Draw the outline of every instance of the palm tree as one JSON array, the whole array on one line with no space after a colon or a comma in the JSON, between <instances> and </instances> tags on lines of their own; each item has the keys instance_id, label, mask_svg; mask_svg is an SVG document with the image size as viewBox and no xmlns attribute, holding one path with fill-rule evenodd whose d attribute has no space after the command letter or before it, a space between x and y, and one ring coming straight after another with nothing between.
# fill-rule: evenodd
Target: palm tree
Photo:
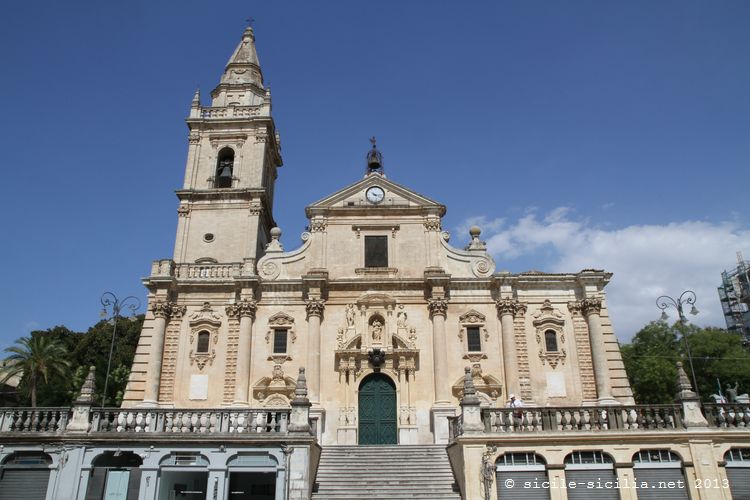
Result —
<instances>
[{"instance_id":1,"label":"palm tree","mask_svg":"<svg viewBox=\"0 0 750 500\"><path fill-rule=\"evenodd\" d=\"M70 367L69 354L61 342L46 335L34 335L18 339L13 346L6 348L5 352L10 354L5 359L4 367L0 371L0 382L3 383L15 376L21 377L20 385L25 385L30 391L32 408L37 406L37 390L40 384L47 384L50 377L65 376L66 370Z\"/></svg>"}]
</instances>

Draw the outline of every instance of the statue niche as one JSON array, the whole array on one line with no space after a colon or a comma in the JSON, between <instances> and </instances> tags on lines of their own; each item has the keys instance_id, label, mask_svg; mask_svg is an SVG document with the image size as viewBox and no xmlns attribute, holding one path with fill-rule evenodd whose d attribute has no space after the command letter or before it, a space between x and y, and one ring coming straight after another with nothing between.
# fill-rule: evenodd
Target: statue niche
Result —
<instances>
[{"instance_id":1,"label":"statue niche","mask_svg":"<svg viewBox=\"0 0 750 500\"><path fill-rule=\"evenodd\" d=\"M368 322L368 332L373 346L380 346L384 345L385 341L385 321L383 317L379 314L373 314L370 318Z\"/></svg>"}]
</instances>

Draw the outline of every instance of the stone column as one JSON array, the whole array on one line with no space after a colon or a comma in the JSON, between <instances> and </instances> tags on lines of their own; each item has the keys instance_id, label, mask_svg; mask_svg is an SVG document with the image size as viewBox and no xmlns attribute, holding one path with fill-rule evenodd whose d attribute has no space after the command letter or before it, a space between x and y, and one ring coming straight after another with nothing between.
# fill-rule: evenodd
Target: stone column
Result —
<instances>
[{"instance_id":1,"label":"stone column","mask_svg":"<svg viewBox=\"0 0 750 500\"><path fill-rule=\"evenodd\" d=\"M252 329L257 307L257 301L244 299L240 303L227 306L227 311L228 315L239 316L240 320L237 353L235 379L235 393L233 405L237 406L246 406L249 404L248 399L251 370L252 340Z\"/></svg>"},{"instance_id":2,"label":"stone column","mask_svg":"<svg viewBox=\"0 0 750 500\"><path fill-rule=\"evenodd\" d=\"M320 383L321 379L320 368L321 338L320 333L321 319L325 305L324 301L319 299L311 299L307 301L306 307L308 326L308 342L307 373L309 376L309 392L311 401L315 403L320 403Z\"/></svg>"},{"instance_id":3,"label":"stone column","mask_svg":"<svg viewBox=\"0 0 750 500\"><path fill-rule=\"evenodd\" d=\"M147 377L145 385L144 397L143 402L148 405L153 405L157 404L159 393L163 356L164 341L167 323L172 315L178 308L175 303L167 301L156 301L151 305L151 309L154 316L154 320L149 355Z\"/></svg>"},{"instance_id":4,"label":"stone column","mask_svg":"<svg viewBox=\"0 0 750 500\"><path fill-rule=\"evenodd\" d=\"M595 376L598 399L600 404L610 404L615 402L611 394L609 379L608 367L600 316L601 306L601 300L597 298L586 298L581 301L581 309L587 321Z\"/></svg>"},{"instance_id":5,"label":"stone column","mask_svg":"<svg viewBox=\"0 0 750 500\"><path fill-rule=\"evenodd\" d=\"M448 303L446 299L440 298L429 299L428 306L432 321L433 355L433 364L435 405L449 405L451 400L450 382L447 378L448 367L445 326L445 322Z\"/></svg>"},{"instance_id":6,"label":"stone column","mask_svg":"<svg viewBox=\"0 0 750 500\"><path fill-rule=\"evenodd\" d=\"M520 394L518 358L514 326L514 318L519 302L510 298L506 298L497 300L496 307L501 320L503 359L506 386L505 389L506 395L513 393Z\"/></svg>"}]
</instances>

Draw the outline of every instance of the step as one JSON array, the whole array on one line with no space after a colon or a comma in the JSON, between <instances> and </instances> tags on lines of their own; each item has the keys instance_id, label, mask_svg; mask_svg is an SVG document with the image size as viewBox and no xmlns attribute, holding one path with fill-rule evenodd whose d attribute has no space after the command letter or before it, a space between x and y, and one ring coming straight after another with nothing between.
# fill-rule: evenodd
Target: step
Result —
<instances>
[{"instance_id":1,"label":"step","mask_svg":"<svg viewBox=\"0 0 750 500\"><path fill-rule=\"evenodd\" d=\"M460 495L453 490L454 479L445 448L441 445L416 445L380 446L328 446L323 448L316 478L317 490L312 496L312 500L338 500L360 498L372 500L460 500Z\"/></svg>"}]
</instances>

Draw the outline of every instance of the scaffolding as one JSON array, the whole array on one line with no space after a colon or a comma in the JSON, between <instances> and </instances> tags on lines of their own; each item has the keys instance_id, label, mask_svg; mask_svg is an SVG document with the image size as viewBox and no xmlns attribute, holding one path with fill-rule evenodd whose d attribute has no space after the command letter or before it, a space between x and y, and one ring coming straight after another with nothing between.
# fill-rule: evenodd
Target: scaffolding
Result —
<instances>
[{"instance_id":1,"label":"scaffolding","mask_svg":"<svg viewBox=\"0 0 750 500\"><path fill-rule=\"evenodd\" d=\"M741 334L745 345L750 345L750 262L743 259L741 252L737 252L737 267L733 270L722 272L722 283L718 288L719 296L728 330Z\"/></svg>"}]
</instances>

